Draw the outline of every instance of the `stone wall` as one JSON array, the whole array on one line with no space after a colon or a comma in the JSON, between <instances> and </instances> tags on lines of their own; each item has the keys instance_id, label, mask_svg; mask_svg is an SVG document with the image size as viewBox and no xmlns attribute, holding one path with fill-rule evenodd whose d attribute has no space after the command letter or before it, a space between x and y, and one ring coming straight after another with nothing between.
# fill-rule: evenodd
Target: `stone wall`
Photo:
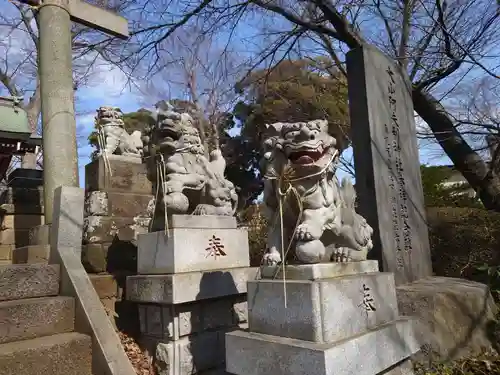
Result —
<instances>
[{"instance_id":1,"label":"stone wall","mask_svg":"<svg viewBox=\"0 0 500 375\"><path fill-rule=\"evenodd\" d=\"M41 175L43 171L35 171L23 169L17 169L9 175L8 184L0 190L0 264L8 264L12 263L12 250L29 245L29 230L34 227L44 223L43 210L43 191Z\"/></svg>"},{"instance_id":2,"label":"stone wall","mask_svg":"<svg viewBox=\"0 0 500 375\"><path fill-rule=\"evenodd\" d=\"M135 274L137 267L137 251L136 240L138 234L148 232L149 219L147 215L147 208L153 198L151 184L146 175L146 169L144 164L121 158L111 158L107 168L104 159L100 158L86 165L86 189L85 212L82 255L82 263L89 274L99 296L108 311L108 315L117 317L117 324L128 324L118 321L123 317L130 321L134 319L121 301L126 276ZM121 308L125 308L123 315L119 313Z\"/></svg>"}]
</instances>

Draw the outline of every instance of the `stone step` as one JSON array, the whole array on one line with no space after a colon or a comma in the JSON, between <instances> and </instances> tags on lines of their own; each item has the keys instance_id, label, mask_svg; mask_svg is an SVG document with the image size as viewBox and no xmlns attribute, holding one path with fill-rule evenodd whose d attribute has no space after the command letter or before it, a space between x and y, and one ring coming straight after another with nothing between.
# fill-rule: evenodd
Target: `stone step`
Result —
<instances>
[{"instance_id":1,"label":"stone step","mask_svg":"<svg viewBox=\"0 0 500 375\"><path fill-rule=\"evenodd\" d=\"M49 375L91 375L91 341L90 337L79 333L72 332L4 344L0 344L0 375L36 375L40 374Z\"/></svg>"},{"instance_id":2,"label":"stone step","mask_svg":"<svg viewBox=\"0 0 500 375\"><path fill-rule=\"evenodd\" d=\"M0 302L0 343L5 343L68 332L74 331L74 299L71 297L58 297L44 297Z\"/></svg>"},{"instance_id":3,"label":"stone step","mask_svg":"<svg viewBox=\"0 0 500 375\"><path fill-rule=\"evenodd\" d=\"M56 296L59 292L59 281L60 269L59 265L35 264L33 265L6 265L0 266L0 301L15 300L27 298Z\"/></svg>"},{"instance_id":4,"label":"stone step","mask_svg":"<svg viewBox=\"0 0 500 375\"><path fill-rule=\"evenodd\" d=\"M50 252L50 245L29 245L12 250L12 264L27 264L48 263L49 256Z\"/></svg>"}]
</instances>

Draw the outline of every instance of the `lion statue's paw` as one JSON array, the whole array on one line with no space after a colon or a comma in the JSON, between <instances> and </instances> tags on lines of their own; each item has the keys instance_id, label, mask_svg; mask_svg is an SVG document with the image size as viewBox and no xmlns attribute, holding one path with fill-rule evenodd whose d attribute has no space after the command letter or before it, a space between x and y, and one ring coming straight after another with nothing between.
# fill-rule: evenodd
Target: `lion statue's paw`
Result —
<instances>
[{"instance_id":1,"label":"lion statue's paw","mask_svg":"<svg viewBox=\"0 0 500 375\"><path fill-rule=\"evenodd\" d=\"M316 226L312 225L308 223L301 223L297 228L295 235L296 240L301 241L308 241L317 240L321 237L322 233L322 229L320 225Z\"/></svg>"},{"instance_id":2,"label":"lion statue's paw","mask_svg":"<svg viewBox=\"0 0 500 375\"><path fill-rule=\"evenodd\" d=\"M268 266L275 266L281 263L281 255L276 251L271 251L267 253L266 253L263 258L262 264Z\"/></svg>"}]
</instances>

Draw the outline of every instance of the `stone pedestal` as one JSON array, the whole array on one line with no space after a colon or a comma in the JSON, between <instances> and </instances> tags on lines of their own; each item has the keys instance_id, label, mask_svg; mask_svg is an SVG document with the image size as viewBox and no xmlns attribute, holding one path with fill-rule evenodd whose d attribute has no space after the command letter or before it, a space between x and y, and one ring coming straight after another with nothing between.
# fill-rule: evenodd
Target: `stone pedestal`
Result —
<instances>
[{"instance_id":1,"label":"stone pedestal","mask_svg":"<svg viewBox=\"0 0 500 375\"><path fill-rule=\"evenodd\" d=\"M226 371L238 375L262 375L266 374L283 375L321 374L336 375L354 374L359 375L392 374L411 374L407 360L420 349L414 333L414 320L399 317L393 273L372 272L378 268L377 261L364 261L355 263L291 266L285 267L285 278L271 278L269 268L263 270L264 279L248 281L248 331L235 331L226 334ZM274 274L279 274L275 268Z\"/></svg>"},{"instance_id":2,"label":"stone pedestal","mask_svg":"<svg viewBox=\"0 0 500 375\"><path fill-rule=\"evenodd\" d=\"M149 220L148 207L151 203L153 198L151 184L147 177L145 164L141 164L141 158L112 155L108 155L107 161L100 157L85 166L85 205L82 256L82 263L94 284L97 293L108 313L113 324L136 330L138 325L137 312L135 306L125 301L124 291L126 276L136 273L137 265L137 234L148 232Z\"/></svg>"},{"instance_id":3,"label":"stone pedestal","mask_svg":"<svg viewBox=\"0 0 500 375\"><path fill-rule=\"evenodd\" d=\"M247 317L247 304L246 300L247 280L257 278L258 269L249 267L248 241L246 231L236 228L236 221L234 217L196 216L173 216L170 221L170 237L165 237L164 231L138 235L138 267L141 273L150 272L156 274L144 274L128 277L126 286L127 300L138 304L141 336L141 343L154 358L155 365L160 375L180 375L195 374L224 369L225 355L225 334L230 331L246 327Z\"/></svg>"},{"instance_id":4,"label":"stone pedestal","mask_svg":"<svg viewBox=\"0 0 500 375\"><path fill-rule=\"evenodd\" d=\"M246 228L237 228L235 217L204 216L172 215L169 226L169 235L164 231L150 233L139 236L139 245L141 250L138 254L138 274L170 274L184 272L205 271L224 268L245 267L249 266L248 234Z\"/></svg>"},{"instance_id":5,"label":"stone pedestal","mask_svg":"<svg viewBox=\"0 0 500 375\"><path fill-rule=\"evenodd\" d=\"M147 178L145 164L142 164L140 158L133 158L113 155L109 155L107 161L100 157L86 166L86 189L84 231L83 236L82 262L89 273L96 273L122 271L135 272L136 267L137 235L148 232L149 220L148 207L153 199L151 183Z\"/></svg>"}]
</instances>

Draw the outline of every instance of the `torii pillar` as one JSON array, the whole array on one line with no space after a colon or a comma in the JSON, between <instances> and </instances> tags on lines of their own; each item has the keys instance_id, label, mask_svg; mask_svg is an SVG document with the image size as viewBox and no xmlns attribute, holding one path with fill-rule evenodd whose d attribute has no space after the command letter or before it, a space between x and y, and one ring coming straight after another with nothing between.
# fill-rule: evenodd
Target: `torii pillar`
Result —
<instances>
[{"instance_id":1,"label":"torii pillar","mask_svg":"<svg viewBox=\"0 0 500 375\"><path fill-rule=\"evenodd\" d=\"M79 0L43 0L40 4L36 4L39 9L39 76L41 88L41 108L43 147L44 185L44 201L45 223L49 225L52 221L53 202L55 189L60 186L79 186L75 112L74 107L74 92L72 74L72 53L71 22L73 21L126 40L129 36L127 20L111 12ZM23 0L31 4L37 0Z\"/></svg>"}]
</instances>

